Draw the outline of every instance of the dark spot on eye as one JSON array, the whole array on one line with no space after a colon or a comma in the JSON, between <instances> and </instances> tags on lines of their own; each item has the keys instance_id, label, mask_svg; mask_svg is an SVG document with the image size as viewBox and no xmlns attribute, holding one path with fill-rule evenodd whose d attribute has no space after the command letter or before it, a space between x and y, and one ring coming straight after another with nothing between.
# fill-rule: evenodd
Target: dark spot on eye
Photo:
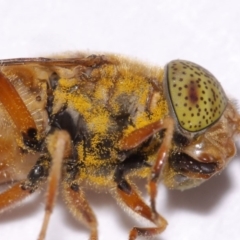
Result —
<instances>
[{"instance_id":1,"label":"dark spot on eye","mask_svg":"<svg viewBox=\"0 0 240 240\"><path fill-rule=\"evenodd\" d=\"M190 87L188 92L189 100L192 101L190 102L194 104L195 103L198 101L198 96L196 83L193 82L195 81L191 81L190 83Z\"/></svg>"},{"instance_id":2,"label":"dark spot on eye","mask_svg":"<svg viewBox=\"0 0 240 240\"><path fill-rule=\"evenodd\" d=\"M194 73L199 76L200 76L200 73L195 71ZM197 79L200 81L201 81L201 79Z\"/></svg>"},{"instance_id":3,"label":"dark spot on eye","mask_svg":"<svg viewBox=\"0 0 240 240\"><path fill-rule=\"evenodd\" d=\"M213 100L214 98L215 102L217 97L215 92L212 88L211 90L213 95Z\"/></svg>"}]
</instances>

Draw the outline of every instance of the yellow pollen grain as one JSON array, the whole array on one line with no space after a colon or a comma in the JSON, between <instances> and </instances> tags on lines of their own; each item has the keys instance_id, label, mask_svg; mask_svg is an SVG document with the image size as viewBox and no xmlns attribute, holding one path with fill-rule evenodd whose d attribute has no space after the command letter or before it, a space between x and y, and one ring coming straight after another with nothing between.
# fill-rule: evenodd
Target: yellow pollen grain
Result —
<instances>
[{"instance_id":1,"label":"yellow pollen grain","mask_svg":"<svg viewBox=\"0 0 240 240\"><path fill-rule=\"evenodd\" d=\"M90 114L86 114L86 120L89 124L89 128L98 133L102 134L106 133L106 131L109 127L110 122L109 117L109 116L108 112L103 110L104 109L98 108L94 108L92 112Z\"/></svg>"},{"instance_id":2,"label":"yellow pollen grain","mask_svg":"<svg viewBox=\"0 0 240 240\"><path fill-rule=\"evenodd\" d=\"M157 103L150 117L149 114L145 112L144 112L136 118L134 125L135 126L129 125L129 127L124 131L124 135L126 135L137 129L139 129L148 125L151 123L158 121L164 118L168 113L168 109L167 102L162 100Z\"/></svg>"},{"instance_id":3,"label":"yellow pollen grain","mask_svg":"<svg viewBox=\"0 0 240 240\"><path fill-rule=\"evenodd\" d=\"M68 93L70 94L66 94L66 97L67 101L71 102L71 103L75 109L79 111L79 113L89 112L91 110L92 106L91 101L85 96L81 94L82 95L78 94L74 94Z\"/></svg>"},{"instance_id":4,"label":"yellow pollen grain","mask_svg":"<svg viewBox=\"0 0 240 240\"><path fill-rule=\"evenodd\" d=\"M78 85L78 80L76 78L68 79L63 78L59 79L59 86L64 89L67 89L72 87Z\"/></svg>"},{"instance_id":5,"label":"yellow pollen grain","mask_svg":"<svg viewBox=\"0 0 240 240\"><path fill-rule=\"evenodd\" d=\"M114 85L112 80L111 79L103 78L105 79L101 79L101 80L97 86L95 90L94 97L96 99L107 101L107 100L109 97L109 92L113 86Z\"/></svg>"}]
</instances>

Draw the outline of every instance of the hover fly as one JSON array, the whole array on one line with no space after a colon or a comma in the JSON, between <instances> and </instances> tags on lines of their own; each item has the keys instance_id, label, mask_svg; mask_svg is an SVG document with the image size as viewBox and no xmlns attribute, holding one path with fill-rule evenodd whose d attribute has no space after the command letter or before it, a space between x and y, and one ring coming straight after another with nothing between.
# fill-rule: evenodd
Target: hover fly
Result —
<instances>
[{"instance_id":1,"label":"hover fly","mask_svg":"<svg viewBox=\"0 0 240 240\"><path fill-rule=\"evenodd\" d=\"M67 207L75 218L89 227L91 240L98 240L97 220L84 194L83 186L100 190L109 191L120 205L153 223L153 227L133 227L129 233L129 239L133 240L140 236L153 236L164 231L168 223L157 211L155 205L158 183L162 182L169 188L183 190L197 186L223 170L236 151L234 137L240 133L240 117L235 105L229 100L217 79L206 69L194 63L183 60L175 60L168 63L164 69L140 63L126 58L113 55L93 55L77 54L73 57L37 58L8 59L0 61L0 114L1 118L0 137L0 183L9 183L9 188L0 193L0 210L4 211L40 189L47 183L45 215L38 239L44 240L59 186ZM148 192L151 204L146 204L139 194L139 190L133 182L134 177L146 179L148 183Z\"/></svg>"}]
</instances>

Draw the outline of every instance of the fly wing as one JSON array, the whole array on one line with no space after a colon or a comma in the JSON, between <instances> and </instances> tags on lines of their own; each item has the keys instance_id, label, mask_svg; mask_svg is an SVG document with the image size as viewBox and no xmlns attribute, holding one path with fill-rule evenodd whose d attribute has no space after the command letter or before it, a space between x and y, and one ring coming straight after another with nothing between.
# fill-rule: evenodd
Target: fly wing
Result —
<instances>
[{"instance_id":1,"label":"fly wing","mask_svg":"<svg viewBox=\"0 0 240 240\"><path fill-rule=\"evenodd\" d=\"M96 66L96 67L105 63L109 63L109 61L105 56L101 55L95 56L97 55L91 55L87 57L83 56L79 57L69 57L49 58L42 58L44 57L36 58L20 58L8 59L0 60L0 66L4 66L25 65L35 65L35 64L43 66L51 66L68 67L72 67L80 65L86 66Z\"/></svg>"}]
</instances>

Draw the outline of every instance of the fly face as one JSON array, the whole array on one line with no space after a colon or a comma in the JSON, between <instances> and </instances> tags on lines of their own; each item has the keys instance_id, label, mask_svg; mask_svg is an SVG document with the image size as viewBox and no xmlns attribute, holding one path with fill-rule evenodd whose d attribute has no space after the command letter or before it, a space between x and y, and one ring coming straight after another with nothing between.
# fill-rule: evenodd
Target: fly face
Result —
<instances>
[{"instance_id":1,"label":"fly face","mask_svg":"<svg viewBox=\"0 0 240 240\"><path fill-rule=\"evenodd\" d=\"M219 82L209 71L194 63L182 60L176 60L170 62L165 68L165 74L164 81L165 93L169 106L171 115L175 120L175 136L173 140L174 147L170 154L167 166L164 172L164 179L168 187L184 189L196 186L223 170L226 166L231 157L235 155L235 150L234 137L239 131L239 116L233 103L228 100Z\"/></svg>"}]
</instances>

